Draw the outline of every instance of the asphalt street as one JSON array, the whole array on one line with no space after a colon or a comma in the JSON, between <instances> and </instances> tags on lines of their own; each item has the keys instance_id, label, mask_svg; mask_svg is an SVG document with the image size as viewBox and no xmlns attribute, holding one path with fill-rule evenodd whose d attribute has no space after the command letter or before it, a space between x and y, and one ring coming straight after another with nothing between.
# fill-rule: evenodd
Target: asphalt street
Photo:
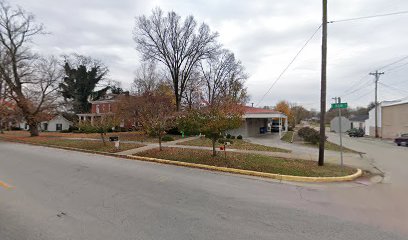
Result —
<instances>
[{"instance_id":1,"label":"asphalt street","mask_svg":"<svg viewBox=\"0 0 408 240\"><path fill-rule=\"evenodd\" d=\"M41 239L70 239L175 239L179 240L190 239L309 239L313 240L342 239L408 239L408 215L406 215L406 188L393 187L393 183L375 184L357 182L329 184L305 184L283 183L257 178L165 165L21 144L0 142L0 180L13 187L9 189L0 186L0 240ZM395 175L394 180L400 184L405 175L407 168L405 164Z\"/></svg>"}]
</instances>

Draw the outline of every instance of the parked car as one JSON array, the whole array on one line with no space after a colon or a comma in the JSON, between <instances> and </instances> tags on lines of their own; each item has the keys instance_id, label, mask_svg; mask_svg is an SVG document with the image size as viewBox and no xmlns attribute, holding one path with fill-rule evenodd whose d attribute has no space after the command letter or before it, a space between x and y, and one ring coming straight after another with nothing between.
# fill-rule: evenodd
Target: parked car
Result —
<instances>
[{"instance_id":1,"label":"parked car","mask_svg":"<svg viewBox=\"0 0 408 240\"><path fill-rule=\"evenodd\" d=\"M348 132L348 135L351 137L362 137L366 134L365 133L363 129L359 129L353 128L354 129L350 129Z\"/></svg>"},{"instance_id":2,"label":"parked car","mask_svg":"<svg viewBox=\"0 0 408 240\"><path fill-rule=\"evenodd\" d=\"M408 146L408 133L404 134L401 134L401 136L394 139L394 142L399 146L403 145Z\"/></svg>"}]
</instances>

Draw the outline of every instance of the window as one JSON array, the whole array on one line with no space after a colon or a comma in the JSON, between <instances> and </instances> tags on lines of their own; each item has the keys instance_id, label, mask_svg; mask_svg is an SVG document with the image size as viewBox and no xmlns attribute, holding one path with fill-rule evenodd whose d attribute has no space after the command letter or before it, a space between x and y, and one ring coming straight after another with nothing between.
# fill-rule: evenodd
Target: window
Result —
<instances>
[{"instance_id":1,"label":"window","mask_svg":"<svg viewBox=\"0 0 408 240\"><path fill-rule=\"evenodd\" d=\"M48 130L48 123L44 123L43 126L43 130L46 131Z\"/></svg>"},{"instance_id":2,"label":"window","mask_svg":"<svg viewBox=\"0 0 408 240\"><path fill-rule=\"evenodd\" d=\"M62 129L62 124L61 123L57 123L56 126L56 131L61 131Z\"/></svg>"}]
</instances>

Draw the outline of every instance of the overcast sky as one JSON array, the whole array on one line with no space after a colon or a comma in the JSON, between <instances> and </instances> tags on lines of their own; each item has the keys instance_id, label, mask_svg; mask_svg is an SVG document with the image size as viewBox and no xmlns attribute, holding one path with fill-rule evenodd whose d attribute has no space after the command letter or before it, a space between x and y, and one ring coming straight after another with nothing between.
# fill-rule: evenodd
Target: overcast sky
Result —
<instances>
[{"instance_id":1,"label":"overcast sky","mask_svg":"<svg viewBox=\"0 0 408 240\"><path fill-rule=\"evenodd\" d=\"M35 14L38 21L43 23L50 34L36 39L36 46L40 52L57 55L75 52L103 60L110 69L110 78L121 82L123 88L129 88L133 79L135 70L140 63L140 56L135 49L132 32L136 15L150 15L152 9L157 6L166 11L173 10L183 17L193 15L198 22L204 22L220 35L219 40L225 48L231 49L243 63L250 77L246 83L251 99L250 103L257 105L263 95L321 22L321 1L315 0L179 0L85 0L13 0L12 2ZM327 98L330 103L332 97L343 96L343 102L348 102L352 106L366 106L374 97L374 89L373 78L368 73L408 55L408 14L328 24L328 87ZM258 106L273 105L281 99L318 109L320 89L320 56L321 34L320 30L303 52ZM329 0L329 20L336 20L408 10L408 0ZM385 73L380 80L384 85L379 85L379 96L381 101L408 97L408 58L400 62L383 69Z\"/></svg>"}]
</instances>

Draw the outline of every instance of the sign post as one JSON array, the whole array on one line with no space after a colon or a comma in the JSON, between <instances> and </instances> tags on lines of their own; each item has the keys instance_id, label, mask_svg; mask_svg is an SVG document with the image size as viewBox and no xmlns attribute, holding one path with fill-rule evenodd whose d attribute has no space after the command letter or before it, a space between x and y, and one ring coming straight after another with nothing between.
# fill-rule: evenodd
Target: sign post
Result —
<instances>
[{"instance_id":1,"label":"sign post","mask_svg":"<svg viewBox=\"0 0 408 240\"><path fill-rule=\"evenodd\" d=\"M339 123L339 129L340 145L340 149L341 163L341 167L343 167L343 153L342 136L342 132L341 115L341 109L344 109L348 107L348 104L346 103L341 103L341 99L340 97L336 98L338 97L334 98L336 103L332 104L332 109L338 109Z\"/></svg>"}]
</instances>

